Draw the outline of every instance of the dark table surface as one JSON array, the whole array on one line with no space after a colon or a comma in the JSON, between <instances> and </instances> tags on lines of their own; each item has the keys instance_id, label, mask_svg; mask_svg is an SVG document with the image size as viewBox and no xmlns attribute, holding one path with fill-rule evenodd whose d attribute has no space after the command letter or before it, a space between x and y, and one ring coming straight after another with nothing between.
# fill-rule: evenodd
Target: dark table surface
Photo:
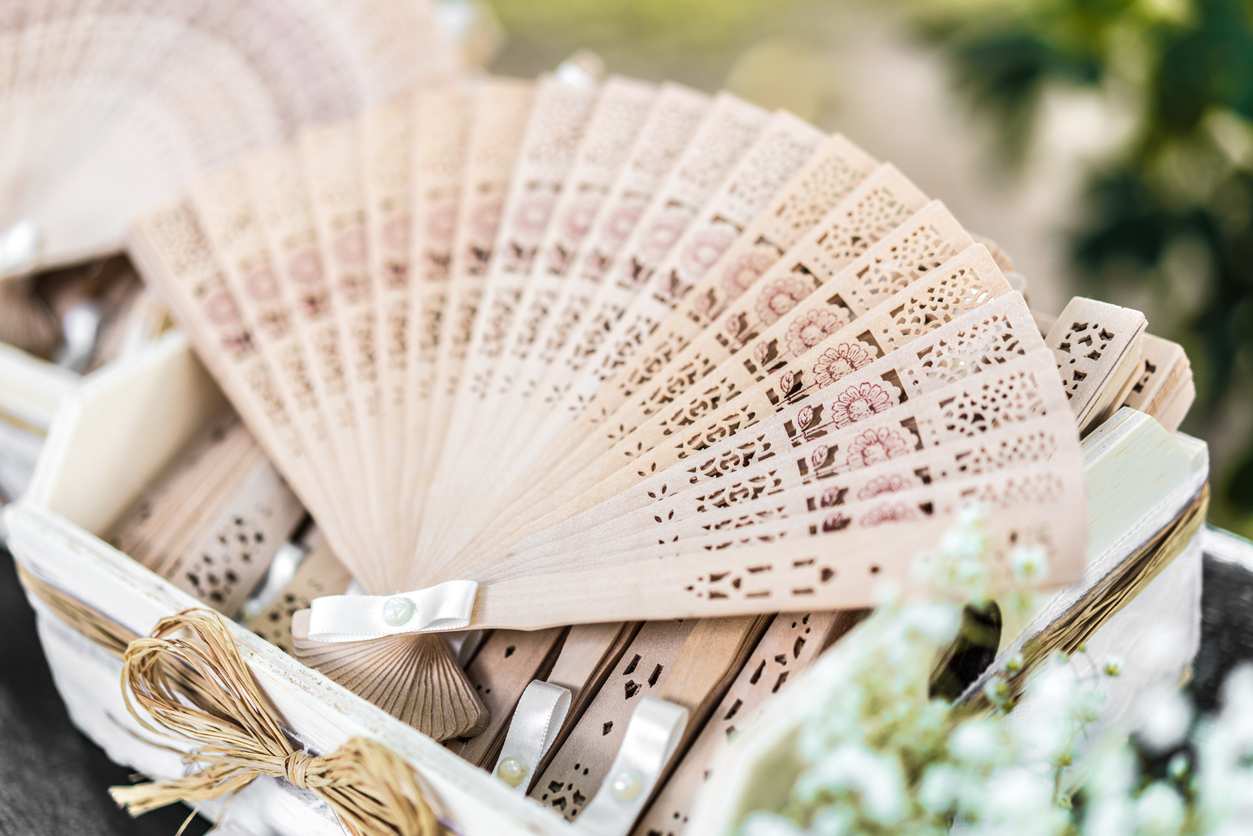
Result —
<instances>
[{"instance_id":1,"label":"dark table surface","mask_svg":"<svg viewBox=\"0 0 1253 836\"><path fill-rule=\"evenodd\" d=\"M130 770L111 763L104 753L73 727L51 679L36 635L34 617L19 586L10 557L0 549L0 687L0 836L76 836L126 834L174 836L188 813L180 804L133 819L116 807L107 794L107 786L130 782ZM1219 686L1227 671L1240 662L1253 659L1253 574L1239 566L1205 558L1202 645L1194 666L1196 674L1193 687L1202 710L1216 705ZM211 824L198 817L184 832L193 836L207 832Z\"/></svg>"}]
</instances>

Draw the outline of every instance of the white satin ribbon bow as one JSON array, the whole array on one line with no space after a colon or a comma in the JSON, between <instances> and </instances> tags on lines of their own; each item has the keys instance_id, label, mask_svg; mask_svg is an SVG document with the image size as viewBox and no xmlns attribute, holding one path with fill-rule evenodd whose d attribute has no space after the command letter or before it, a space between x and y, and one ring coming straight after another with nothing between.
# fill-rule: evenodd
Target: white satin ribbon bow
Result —
<instances>
[{"instance_id":1,"label":"white satin ribbon bow","mask_svg":"<svg viewBox=\"0 0 1253 836\"><path fill-rule=\"evenodd\" d=\"M478 583L460 580L447 582L426 589L386 596L368 595L323 596L313 600L310 607L308 634L313 641L336 643L365 640L403 634L464 629L469 625Z\"/></svg>"}]
</instances>

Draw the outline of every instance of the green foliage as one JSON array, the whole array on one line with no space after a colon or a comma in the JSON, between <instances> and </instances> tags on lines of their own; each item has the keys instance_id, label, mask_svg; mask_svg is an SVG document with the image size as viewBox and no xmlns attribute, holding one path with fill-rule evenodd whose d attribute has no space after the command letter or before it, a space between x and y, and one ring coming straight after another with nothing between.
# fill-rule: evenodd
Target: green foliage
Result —
<instances>
[{"instance_id":1,"label":"green foliage","mask_svg":"<svg viewBox=\"0 0 1253 836\"><path fill-rule=\"evenodd\" d=\"M922 32L949 56L958 86L972 103L994 115L1002 127L1007 160L1018 161L1029 143L1045 90L1064 86L1099 90L1133 108L1137 126L1126 146L1089 175L1085 217L1073 234L1073 259L1078 270L1101 290L1130 281L1154 283L1157 291L1167 294L1169 254L1181 245L1200 249L1206 258L1187 280L1202 285L1184 296L1198 300L1192 309L1174 311L1176 322L1151 324L1154 330L1185 343L1197 371L1200 397L1189 426L1204 430L1231 398L1253 384L1253 127L1253 4L1241 0L1029 0L1018 3L930 15L919 24ZM1217 513L1221 522L1247 529L1253 519L1253 433L1246 434L1246 455L1230 467Z\"/></svg>"}]
</instances>

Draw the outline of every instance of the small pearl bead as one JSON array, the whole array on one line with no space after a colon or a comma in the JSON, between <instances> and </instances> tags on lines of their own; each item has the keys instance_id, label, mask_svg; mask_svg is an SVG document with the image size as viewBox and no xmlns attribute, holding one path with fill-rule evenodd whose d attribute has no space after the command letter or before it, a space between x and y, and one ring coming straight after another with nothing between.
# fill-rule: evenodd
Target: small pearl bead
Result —
<instances>
[{"instance_id":1,"label":"small pearl bead","mask_svg":"<svg viewBox=\"0 0 1253 836\"><path fill-rule=\"evenodd\" d=\"M389 599L384 603L382 613L385 622L390 626L397 627L406 623L413 614L413 604L406 598L397 596Z\"/></svg>"},{"instance_id":2,"label":"small pearl bead","mask_svg":"<svg viewBox=\"0 0 1253 836\"><path fill-rule=\"evenodd\" d=\"M643 787L641 779L634 771L624 771L616 775L611 785L612 792L618 800L625 803L633 801L641 794Z\"/></svg>"},{"instance_id":3,"label":"small pearl bead","mask_svg":"<svg viewBox=\"0 0 1253 836\"><path fill-rule=\"evenodd\" d=\"M517 758L510 757L502 760L498 766L496 772L499 779L510 787L517 788L527 777L528 771L525 767Z\"/></svg>"}]
</instances>

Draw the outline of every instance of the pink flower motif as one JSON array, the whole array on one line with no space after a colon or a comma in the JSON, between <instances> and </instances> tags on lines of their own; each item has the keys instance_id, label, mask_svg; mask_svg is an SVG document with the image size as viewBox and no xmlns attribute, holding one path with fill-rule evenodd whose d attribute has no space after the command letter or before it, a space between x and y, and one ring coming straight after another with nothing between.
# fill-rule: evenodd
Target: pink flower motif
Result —
<instances>
[{"instance_id":1,"label":"pink flower motif","mask_svg":"<svg viewBox=\"0 0 1253 836\"><path fill-rule=\"evenodd\" d=\"M407 254L409 238L410 218L407 212L400 212L392 215L384 222L381 232L381 243L391 251L402 254Z\"/></svg>"},{"instance_id":2,"label":"pink flower motif","mask_svg":"<svg viewBox=\"0 0 1253 836\"><path fill-rule=\"evenodd\" d=\"M895 400L890 392L880 385L867 382L847 389L832 404L832 419L837 427L843 427L889 409L895 405Z\"/></svg>"},{"instance_id":3,"label":"pink flower motif","mask_svg":"<svg viewBox=\"0 0 1253 836\"><path fill-rule=\"evenodd\" d=\"M634 229L646 207L646 202L638 198L634 198L626 201L612 210L608 215L599 236L603 249L611 254L616 252L625 242Z\"/></svg>"},{"instance_id":4,"label":"pink flower motif","mask_svg":"<svg viewBox=\"0 0 1253 836\"><path fill-rule=\"evenodd\" d=\"M472 245L484 249L490 248L494 241L503 209L503 202L500 195L492 195L480 199L470 214L468 225Z\"/></svg>"},{"instance_id":5,"label":"pink flower motif","mask_svg":"<svg viewBox=\"0 0 1253 836\"><path fill-rule=\"evenodd\" d=\"M679 266L682 272L692 280L704 275L717 261L736 238L736 232L730 225L721 223L695 233L685 248L680 259Z\"/></svg>"},{"instance_id":6,"label":"pink flower motif","mask_svg":"<svg viewBox=\"0 0 1253 836\"><path fill-rule=\"evenodd\" d=\"M874 355L865 345L856 342L840 344L823 352L813 370L819 386L824 388L874 361Z\"/></svg>"},{"instance_id":7,"label":"pink flower motif","mask_svg":"<svg viewBox=\"0 0 1253 836\"><path fill-rule=\"evenodd\" d=\"M809 295L811 287L800 277L788 276L771 282L761 291L756 304L756 310L762 322L767 325L772 324L792 309L802 300Z\"/></svg>"},{"instance_id":8,"label":"pink flower motif","mask_svg":"<svg viewBox=\"0 0 1253 836\"><path fill-rule=\"evenodd\" d=\"M862 520L861 526L868 528L887 523L909 521L913 520L915 516L913 509L902 503L898 503L890 505L884 505L871 510Z\"/></svg>"},{"instance_id":9,"label":"pink flower motif","mask_svg":"<svg viewBox=\"0 0 1253 836\"><path fill-rule=\"evenodd\" d=\"M831 310L815 309L802 314L794 320L788 329L786 338L789 349L793 356L800 356L827 337L847 324L844 317Z\"/></svg>"},{"instance_id":10,"label":"pink flower motif","mask_svg":"<svg viewBox=\"0 0 1253 836\"><path fill-rule=\"evenodd\" d=\"M334 255L341 265L354 266L364 264L367 256L368 248L365 227L357 222L339 231L335 238L333 246Z\"/></svg>"},{"instance_id":11,"label":"pink flower motif","mask_svg":"<svg viewBox=\"0 0 1253 836\"><path fill-rule=\"evenodd\" d=\"M857 494L859 500L868 500L885 493L892 493L912 487L912 483L907 479L899 475L877 477L866 484Z\"/></svg>"},{"instance_id":12,"label":"pink flower motif","mask_svg":"<svg viewBox=\"0 0 1253 836\"><path fill-rule=\"evenodd\" d=\"M275 274L270 265L266 263L258 266L250 271L244 278L244 285L250 298L263 302L273 300L279 296L279 286Z\"/></svg>"},{"instance_id":13,"label":"pink flower motif","mask_svg":"<svg viewBox=\"0 0 1253 836\"><path fill-rule=\"evenodd\" d=\"M848 465L853 468L872 466L895 457L908 454L912 447L899 431L889 426L875 430L869 429L855 437L848 445Z\"/></svg>"},{"instance_id":14,"label":"pink flower motif","mask_svg":"<svg viewBox=\"0 0 1253 836\"><path fill-rule=\"evenodd\" d=\"M736 258L726 269L720 282L729 299L737 298L753 284L768 269L778 260L777 250L769 245L757 244Z\"/></svg>"},{"instance_id":15,"label":"pink flower motif","mask_svg":"<svg viewBox=\"0 0 1253 836\"><path fill-rule=\"evenodd\" d=\"M514 232L520 237L526 240L534 240L543 234L548 224L555 200L552 192L535 192L521 199L513 218Z\"/></svg>"},{"instance_id":16,"label":"pink flower motif","mask_svg":"<svg viewBox=\"0 0 1253 836\"><path fill-rule=\"evenodd\" d=\"M804 406L799 412L797 416L797 424L799 428L804 429L813 421L814 409L810 406Z\"/></svg>"},{"instance_id":17,"label":"pink flower motif","mask_svg":"<svg viewBox=\"0 0 1253 836\"><path fill-rule=\"evenodd\" d=\"M561 221L560 229L562 237L567 244L577 244L585 237L594 221L603 201L601 196L593 194L585 194L574 199L565 214Z\"/></svg>"},{"instance_id":18,"label":"pink flower motif","mask_svg":"<svg viewBox=\"0 0 1253 836\"><path fill-rule=\"evenodd\" d=\"M317 286L323 284L324 278L322 260L319 252L316 247L306 246L301 249L287 261L287 271L293 282L303 286Z\"/></svg>"},{"instance_id":19,"label":"pink flower motif","mask_svg":"<svg viewBox=\"0 0 1253 836\"><path fill-rule=\"evenodd\" d=\"M685 210L677 208L667 208L646 228L639 241L638 257L646 265L651 267L659 263L678 241L687 227L691 219L690 213Z\"/></svg>"},{"instance_id":20,"label":"pink flower motif","mask_svg":"<svg viewBox=\"0 0 1253 836\"><path fill-rule=\"evenodd\" d=\"M203 300L201 304L205 315L210 321L219 326L230 325L241 322L241 315L233 297L225 286L219 286L210 292Z\"/></svg>"},{"instance_id":21,"label":"pink flower motif","mask_svg":"<svg viewBox=\"0 0 1253 836\"><path fill-rule=\"evenodd\" d=\"M456 230L457 214L457 200L444 200L433 206L427 216L425 224L425 232L429 241L434 244L448 244L452 242Z\"/></svg>"}]
</instances>

